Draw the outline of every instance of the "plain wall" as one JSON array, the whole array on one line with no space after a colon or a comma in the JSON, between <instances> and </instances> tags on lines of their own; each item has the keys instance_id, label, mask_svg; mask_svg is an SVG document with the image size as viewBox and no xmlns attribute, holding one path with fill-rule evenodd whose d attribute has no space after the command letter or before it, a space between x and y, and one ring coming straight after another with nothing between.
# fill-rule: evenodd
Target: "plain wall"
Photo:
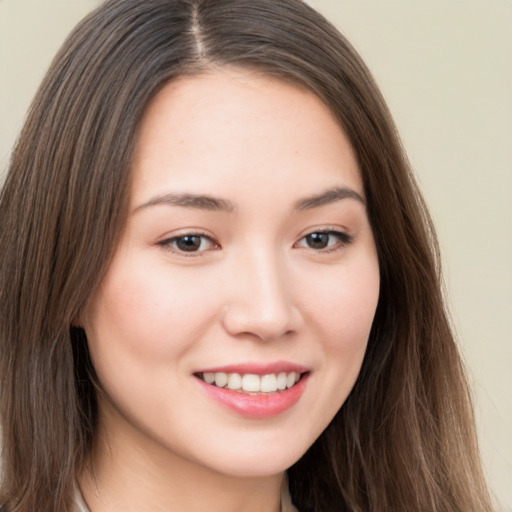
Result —
<instances>
[{"instance_id":1,"label":"plain wall","mask_svg":"<svg viewBox=\"0 0 512 512\"><path fill-rule=\"evenodd\" d=\"M311 4L326 15L352 42L372 70L388 102L436 223L442 249L448 300L474 391L481 446L490 483L505 510L512 510L512 231L512 4L509 0L404 0L400 1L336 0L311 0ZM0 0L0 180L7 167L9 155L32 97L56 50L75 23L99 2L92 0Z\"/></svg>"}]
</instances>

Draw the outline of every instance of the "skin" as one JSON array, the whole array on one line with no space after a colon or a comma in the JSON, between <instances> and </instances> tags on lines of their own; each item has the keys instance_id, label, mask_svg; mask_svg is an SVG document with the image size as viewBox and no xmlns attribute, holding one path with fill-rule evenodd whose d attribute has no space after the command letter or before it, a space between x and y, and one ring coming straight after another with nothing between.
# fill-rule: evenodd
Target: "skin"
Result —
<instances>
[{"instance_id":1,"label":"skin","mask_svg":"<svg viewBox=\"0 0 512 512\"><path fill-rule=\"evenodd\" d=\"M243 70L225 69L198 76L180 78L168 84L152 101L143 120L134 158L131 210L122 239L104 281L81 318L102 390L99 395L99 434L89 469L80 477L80 486L92 512L156 510L277 511L284 471L302 456L338 411L353 386L361 366L379 294L379 270L375 246L366 211L362 181L353 150L331 113L315 95L295 86ZM211 400L194 373L202 369L249 362L268 363L284 361L305 366L310 371L303 394L292 407L270 418L247 418ZM227 211L159 202L163 195L183 193L212 196L231 203ZM323 204L296 207L300 201L340 187L349 190L349 197L324 198ZM191 233L204 235L196 251L183 252L177 238ZM324 236L326 248L311 247L309 233L336 232Z\"/></svg>"}]
</instances>

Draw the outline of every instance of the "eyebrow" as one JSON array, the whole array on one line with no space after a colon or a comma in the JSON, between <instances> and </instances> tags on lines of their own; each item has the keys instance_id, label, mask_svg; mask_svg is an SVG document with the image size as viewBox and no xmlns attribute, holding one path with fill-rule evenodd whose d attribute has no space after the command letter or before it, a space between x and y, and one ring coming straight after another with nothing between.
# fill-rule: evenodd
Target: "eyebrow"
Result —
<instances>
[{"instance_id":1,"label":"eyebrow","mask_svg":"<svg viewBox=\"0 0 512 512\"><path fill-rule=\"evenodd\" d=\"M307 197L296 202L294 208L296 210L303 211L313 209L345 199L353 199L359 201L366 207L366 201L359 193L352 189L347 187L335 187L322 192L322 193Z\"/></svg>"},{"instance_id":2,"label":"eyebrow","mask_svg":"<svg viewBox=\"0 0 512 512\"><path fill-rule=\"evenodd\" d=\"M160 205L177 206L210 211L227 212L231 212L235 210L234 204L228 200L217 198L208 195L188 194L178 194L171 193L162 195L156 196L134 209L134 212L150 207Z\"/></svg>"},{"instance_id":3,"label":"eyebrow","mask_svg":"<svg viewBox=\"0 0 512 512\"><path fill-rule=\"evenodd\" d=\"M156 196L135 208L134 213L140 210L154 206L162 205L182 207L209 211L224 212L231 212L235 211L236 207L231 201L207 195L186 193L182 194L170 193ZM354 199L366 206L366 202L360 194L354 190L346 187L335 187L318 194L301 199L295 203L294 210L300 211L304 211L324 206L345 199Z\"/></svg>"}]
</instances>

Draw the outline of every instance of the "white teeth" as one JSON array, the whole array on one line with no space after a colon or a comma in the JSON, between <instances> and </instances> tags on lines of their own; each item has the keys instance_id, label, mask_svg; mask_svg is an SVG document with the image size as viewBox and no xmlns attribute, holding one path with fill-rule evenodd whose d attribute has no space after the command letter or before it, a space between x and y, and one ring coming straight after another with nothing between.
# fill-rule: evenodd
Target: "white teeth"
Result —
<instances>
[{"instance_id":1,"label":"white teeth","mask_svg":"<svg viewBox=\"0 0 512 512\"><path fill-rule=\"evenodd\" d=\"M251 392L259 392L260 390L260 378L258 375L250 374L245 374L242 379L242 388L244 391Z\"/></svg>"},{"instance_id":2,"label":"white teeth","mask_svg":"<svg viewBox=\"0 0 512 512\"><path fill-rule=\"evenodd\" d=\"M227 374L222 372L216 372L215 375L215 385L218 387L223 387L227 384L228 380Z\"/></svg>"},{"instance_id":3,"label":"white teeth","mask_svg":"<svg viewBox=\"0 0 512 512\"><path fill-rule=\"evenodd\" d=\"M261 378L261 391L264 392L276 392L277 390L277 378L275 374L269 374L267 375L263 375Z\"/></svg>"},{"instance_id":4,"label":"white teeth","mask_svg":"<svg viewBox=\"0 0 512 512\"><path fill-rule=\"evenodd\" d=\"M215 382L215 374L213 373L204 373L203 376L204 381L209 384L211 384Z\"/></svg>"},{"instance_id":5,"label":"white teeth","mask_svg":"<svg viewBox=\"0 0 512 512\"><path fill-rule=\"evenodd\" d=\"M286 384L287 388L290 388L295 384L296 380L296 374L295 372L291 372L287 374L287 379Z\"/></svg>"},{"instance_id":6,"label":"white teeth","mask_svg":"<svg viewBox=\"0 0 512 512\"><path fill-rule=\"evenodd\" d=\"M295 385L300 379L301 374L296 372L281 372L277 374L266 374L261 376L254 374L246 374L218 372L204 372L201 377L206 383L221 388L227 387L228 389L235 390L251 393L274 393L278 391L282 391Z\"/></svg>"},{"instance_id":7,"label":"white teeth","mask_svg":"<svg viewBox=\"0 0 512 512\"><path fill-rule=\"evenodd\" d=\"M286 389L287 379L286 373L284 372L282 372L278 374L277 379L277 387L279 390L283 390Z\"/></svg>"},{"instance_id":8,"label":"white teeth","mask_svg":"<svg viewBox=\"0 0 512 512\"><path fill-rule=\"evenodd\" d=\"M237 373L231 373L233 374L228 374L228 388L233 390L240 389L242 386L242 377Z\"/></svg>"}]
</instances>

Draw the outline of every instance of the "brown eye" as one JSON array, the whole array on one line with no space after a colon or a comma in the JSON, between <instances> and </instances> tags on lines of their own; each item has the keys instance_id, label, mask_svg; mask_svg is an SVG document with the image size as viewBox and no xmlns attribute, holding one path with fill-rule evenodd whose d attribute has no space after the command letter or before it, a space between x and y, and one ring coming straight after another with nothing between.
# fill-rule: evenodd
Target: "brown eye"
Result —
<instances>
[{"instance_id":1,"label":"brown eye","mask_svg":"<svg viewBox=\"0 0 512 512\"><path fill-rule=\"evenodd\" d=\"M178 253L199 253L213 249L218 248L217 244L209 237L205 235L192 233L180 236L176 236L162 241L158 245Z\"/></svg>"},{"instance_id":2,"label":"brown eye","mask_svg":"<svg viewBox=\"0 0 512 512\"><path fill-rule=\"evenodd\" d=\"M298 247L303 247L319 251L326 250L334 250L347 245L352 241L352 237L345 233L332 230L327 231L319 231L310 233L301 239L297 244Z\"/></svg>"},{"instance_id":3,"label":"brown eye","mask_svg":"<svg viewBox=\"0 0 512 512\"><path fill-rule=\"evenodd\" d=\"M313 233L305 237L306 245L313 249L323 249L329 246L330 234L323 232L319 232L317 233Z\"/></svg>"},{"instance_id":4,"label":"brown eye","mask_svg":"<svg viewBox=\"0 0 512 512\"><path fill-rule=\"evenodd\" d=\"M198 251L201 247L202 237L197 235L186 235L188 236L179 237L175 239L175 244L176 248L182 251L189 252Z\"/></svg>"}]
</instances>

